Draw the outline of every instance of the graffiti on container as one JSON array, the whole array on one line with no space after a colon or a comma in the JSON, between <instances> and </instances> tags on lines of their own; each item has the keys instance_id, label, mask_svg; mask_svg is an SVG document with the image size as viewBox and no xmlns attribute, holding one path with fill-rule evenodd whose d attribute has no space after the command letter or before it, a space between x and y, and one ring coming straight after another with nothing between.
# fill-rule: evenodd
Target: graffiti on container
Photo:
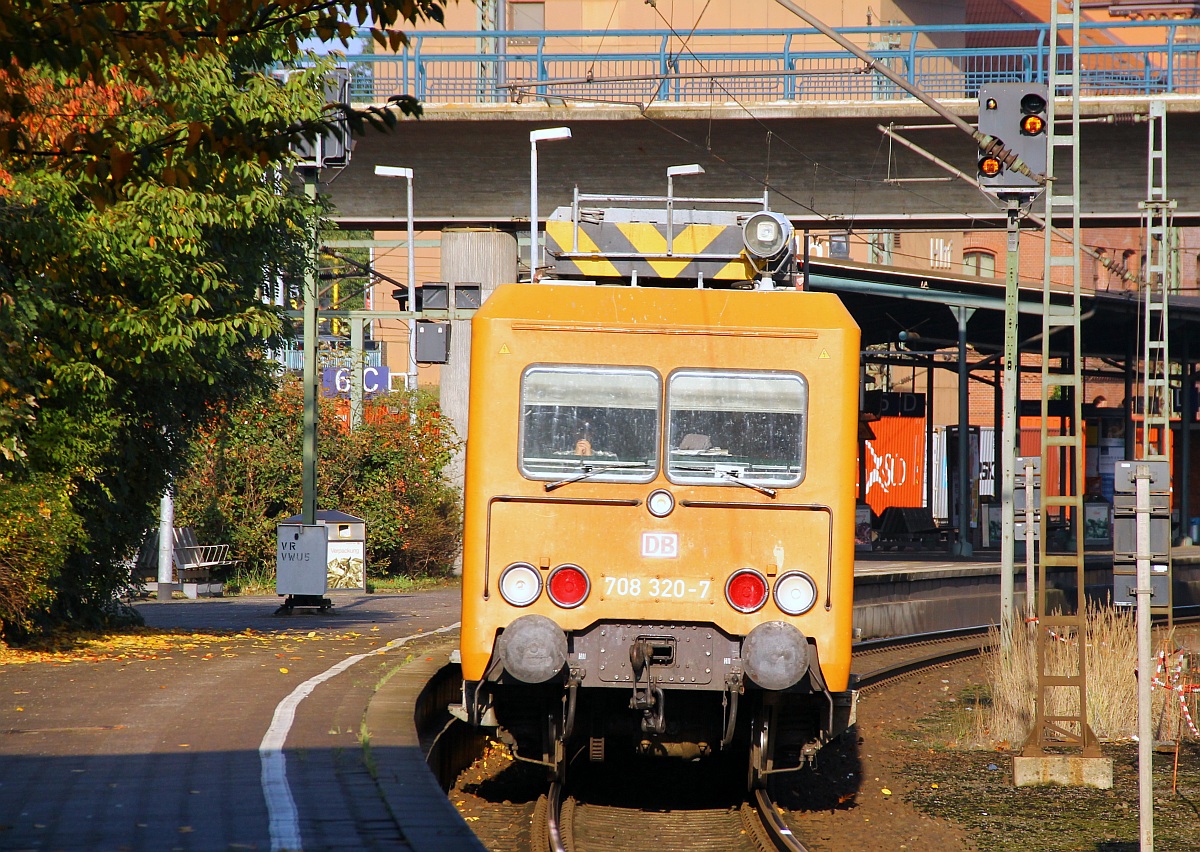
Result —
<instances>
[{"instance_id":1,"label":"graffiti on container","mask_svg":"<svg viewBox=\"0 0 1200 852\"><path fill-rule=\"evenodd\" d=\"M878 453L870 441L865 443L869 454L866 492L869 493L876 484L884 493L888 493L894 487L904 485L907 480L908 464L904 457L890 452Z\"/></svg>"}]
</instances>

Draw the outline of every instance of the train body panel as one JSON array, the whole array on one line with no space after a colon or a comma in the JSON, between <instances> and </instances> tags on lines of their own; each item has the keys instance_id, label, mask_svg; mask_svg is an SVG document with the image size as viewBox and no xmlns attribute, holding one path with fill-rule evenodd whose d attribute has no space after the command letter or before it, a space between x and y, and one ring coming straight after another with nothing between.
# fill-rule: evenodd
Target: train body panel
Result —
<instances>
[{"instance_id":1,"label":"train body panel","mask_svg":"<svg viewBox=\"0 0 1200 852\"><path fill-rule=\"evenodd\" d=\"M830 640L821 650L821 668L832 691L846 689L852 594L852 534L858 374L858 332L838 299L819 294L509 284L497 290L474 319L470 439L467 460L463 666L466 680L483 679L497 632L522 614L541 613L572 632L600 620L709 623L740 636L767 616L795 623L806 636ZM802 479L795 487L774 487L773 498L722 476L707 482L669 481L661 447L653 471L621 481L586 479L546 491L558 478L554 472L522 472L523 413L522 378L531 367L558 365L615 366L645 372L643 384L657 383L658 398L673 375L689 369L746 372L802 376L807 397ZM804 616L785 616L771 600L754 613L739 613L726 603L724 587L730 573L752 567L770 581L792 570L802 570L816 581L819 601ZM559 608L544 594L527 607L513 608L498 594L497 582L506 565L528 562L542 575L567 562L586 569L593 588L584 603L572 609ZM645 509L646 496L659 488L671 492L677 507L668 517L656 518ZM686 471L675 480L697 479Z\"/></svg>"}]
</instances>

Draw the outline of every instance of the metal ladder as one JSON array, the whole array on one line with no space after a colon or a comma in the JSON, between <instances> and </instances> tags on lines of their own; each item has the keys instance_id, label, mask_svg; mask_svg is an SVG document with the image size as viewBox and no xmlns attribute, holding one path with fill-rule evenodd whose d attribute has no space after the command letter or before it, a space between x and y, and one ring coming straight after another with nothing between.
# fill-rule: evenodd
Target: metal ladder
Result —
<instances>
[{"instance_id":1,"label":"metal ladder","mask_svg":"<svg viewBox=\"0 0 1200 852\"><path fill-rule=\"evenodd\" d=\"M1099 756L1098 741L1087 720L1086 613L1084 562L1084 425L1082 419L1080 161L1080 18L1078 2L1068 5L1054 0L1050 11L1047 175L1052 177L1045 194L1046 239L1044 260L1041 395L1041 461L1043 476L1037 606L1037 686L1034 727L1024 749L1025 756L1041 755L1046 746L1081 745L1084 756ZM1047 569L1074 567L1077 593L1074 615L1052 615L1047 610ZM1058 672L1047 672L1047 649L1061 637L1076 656L1076 664ZM1052 537L1046 532L1053 510L1069 521L1073 545L1051 551ZM1051 305L1053 272L1070 268L1071 282L1071 305ZM1072 236L1069 255L1055 255L1050 225L1065 225L1068 218ZM1058 435L1050 435L1051 401L1064 397L1069 400L1070 417L1062 419ZM1060 132L1056 120L1057 98L1068 92L1071 104L1070 132ZM1069 64L1062 71L1059 38L1069 28L1070 45ZM1065 702L1071 709L1050 711L1050 694L1075 693ZM1060 489L1051 480L1049 459L1059 453ZM1062 362L1052 367L1053 351L1065 351Z\"/></svg>"},{"instance_id":2,"label":"metal ladder","mask_svg":"<svg viewBox=\"0 0 1200 852\"><path fill-rule=\"evenodd\" d=\"M1142 404L1143 420L1141 458L1148 460L1170 461L1171 380L1168 344L1168 295L1176 289L1172 219L1175 202L1166 198L1166 102L1159 100L1150 102L1148 134L1147 200L1139 205L1145 212L1145 264L1142 274L1143 372ZM1167 601L1153 601L1151 613L1172 616L1171 559L1168 551Z\"/></svg>"}]
</instances>

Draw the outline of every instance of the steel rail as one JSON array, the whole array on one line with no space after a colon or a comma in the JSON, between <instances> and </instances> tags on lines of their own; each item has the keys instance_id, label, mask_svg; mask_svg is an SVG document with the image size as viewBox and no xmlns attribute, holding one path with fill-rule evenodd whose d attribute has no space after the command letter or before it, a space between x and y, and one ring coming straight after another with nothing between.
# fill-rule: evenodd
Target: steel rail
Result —
<instances>
[{"instance_id":1,"label":"steel rail","mask_svg":"<svg viewBox=\"0 0 1200 852\"><path fill-rule=\"evenodd\" d=\"M561 781L556 780L551 784L547 794L547 828L549 840L549 847L552 852L567 852L567 847L564 842L561 822L563 785Z\"/></svg>"},{"instance_id":2,"label":"steel rail","mask_svg":"<svg viewBox=\"0 0 1200 852\"><path fill-rule=\"evenodd\" d=\"M860 692L876 689L906 676L962 659L982 654L994 647L985 636L980 636L967 646L942 650L888 665L862 675L857 678L856 687ZM926 644L918 642L913 645Z\"/></svg>"},{"instance_id":3,"label":"steel rail","mask_svg":"<svg viewBox=\"0 0 1200 852\"><path fill-rule=\"evenodd\" d=\"M807 852L807 848L796 838L780 814L778 809L765 789L759 788L754 793L756 811L762 823L767 830L773 843L780 852Z\"/></svg>"}]
</instances>

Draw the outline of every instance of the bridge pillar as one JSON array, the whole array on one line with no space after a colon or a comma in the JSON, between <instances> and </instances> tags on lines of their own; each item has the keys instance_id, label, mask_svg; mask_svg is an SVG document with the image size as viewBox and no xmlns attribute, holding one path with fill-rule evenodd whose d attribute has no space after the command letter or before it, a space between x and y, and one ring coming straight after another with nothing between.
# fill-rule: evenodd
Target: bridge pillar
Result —
<instances>
[{"instance_id":1,"label":"bridge pillar","mask_svg":"<svg viewBox=\"0 0 1200 852\"><path fill-rule=\"evenodd\" d=\"M441 280L456 285L460 283L477 283L481 285L481 301L486 299L499 284L517 281L517 243L513 234L493 229L458 228L443 230L441 240ZM441 370L440 398L442 411L450 420L463 443L468 440L468 415L471 345L471 328L469 319L452 321L449 361ZM465 464L464 451L454 453L447 470L447 480L461 491L464 482ZM455 573L461 573L461 556Z\"/></svg>"}]
</instances>

